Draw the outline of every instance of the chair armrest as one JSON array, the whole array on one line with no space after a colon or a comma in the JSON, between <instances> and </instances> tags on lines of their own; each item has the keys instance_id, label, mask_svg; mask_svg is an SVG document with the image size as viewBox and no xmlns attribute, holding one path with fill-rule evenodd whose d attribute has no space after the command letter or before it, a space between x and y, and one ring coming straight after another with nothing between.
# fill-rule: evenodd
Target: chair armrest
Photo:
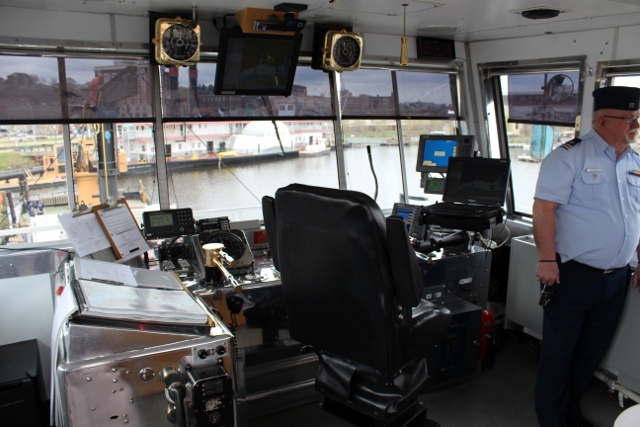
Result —
<instances>
[{"instance_id":1,"label":"chair armrest","mask_svg":"<svg viewBox=\"0 0 640 427\"><path fill-rule=\"evenodd\" d=\"M422 352L426 352L434 346L442 342L442 341L448 333L452 318L452 314L449 309L441 305L437 305L431 302L425 300L421 300L420 304L412 309L412 323L409 332L409 340L408 344L413 351Z\"/></svg>"}]
</instances>

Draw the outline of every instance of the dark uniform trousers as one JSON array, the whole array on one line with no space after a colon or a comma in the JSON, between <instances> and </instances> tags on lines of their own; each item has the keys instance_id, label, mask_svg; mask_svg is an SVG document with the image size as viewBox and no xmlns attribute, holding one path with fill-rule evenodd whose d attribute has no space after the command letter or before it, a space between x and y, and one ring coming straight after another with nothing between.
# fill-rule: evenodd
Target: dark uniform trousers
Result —
<instances>
[{"instance_id":1,"label":"dark uniform trousers","mask_svg":"<svg viewBox=\"0 0 640 427\"><path fill-rule=\"evenodd\" d=\"M612 271L596 269L573 261L563 263L559 263L560 283L555 285L553 299L544 309L542 348L535 393L535 409L541 427L564 427L568 419L581 417L580 400L607 351L619 322L626 298L630 275L629 266Z\"/></svg>"}]
</instances>

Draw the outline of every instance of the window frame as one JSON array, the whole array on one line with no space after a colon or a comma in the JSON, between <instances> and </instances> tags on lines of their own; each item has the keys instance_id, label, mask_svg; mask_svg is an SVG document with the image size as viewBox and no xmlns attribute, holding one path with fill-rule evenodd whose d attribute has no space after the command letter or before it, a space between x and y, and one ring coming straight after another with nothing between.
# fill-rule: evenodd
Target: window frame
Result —
<instances>
[{"instance_id":1,"label":"window frame","mask_svg":"<svg viewBox=\"0 0 640 427\"><path fill-rule=\"evenodd\" d=\"M547 72L578 71L580 86L577 102L578 102L575 128L577 137L580 131L579 125L582 115L582 109L585 77L589 71L589 67L586 61L587 56L576 56L528 60L506 61L490 63L478 63L478 72L481 85L482 106L484 115L487 119L487 126L488 140L487 147L488 151L487 155L491 157L510 158L508 143L507 123L501 81L501 77L516 74L538 73ZM507 218L511 219L520 218L531 218L532 214L516 210L513 180L513 175L511 175L507 193L506 204Z\"/></svg>"}]
</instances>

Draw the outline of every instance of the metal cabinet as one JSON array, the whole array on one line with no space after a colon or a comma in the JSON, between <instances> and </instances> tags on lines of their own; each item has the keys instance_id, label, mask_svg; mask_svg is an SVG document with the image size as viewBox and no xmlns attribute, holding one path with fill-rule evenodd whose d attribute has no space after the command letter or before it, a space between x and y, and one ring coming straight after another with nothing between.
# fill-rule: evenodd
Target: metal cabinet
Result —
<instances>
[{"instance_id":1,"label":"metal cabinet","mask_svg":"<svg viewBox=\"0 0 640 427\"><path fill-rule=\"evenodd\" d=\"M505 318L505 322L513 322L523 327L525 332L537 338L542 338L542 318L543 314L542 307L538 305L540 294L540 287L535 275L535 270L538 257L532 234L511 239L511 252Z\"/></svg>"}]
</instances>

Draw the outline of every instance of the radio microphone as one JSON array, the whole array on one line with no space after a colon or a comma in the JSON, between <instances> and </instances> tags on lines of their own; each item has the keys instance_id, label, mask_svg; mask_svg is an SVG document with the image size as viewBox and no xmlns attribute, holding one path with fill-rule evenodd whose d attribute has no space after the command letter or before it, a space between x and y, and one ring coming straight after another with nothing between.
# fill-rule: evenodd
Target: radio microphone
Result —
<instances>
[{"instance_id":1,"label":"radio microphone","mask_svg":"<svg viewBox=\"0 0 640 427\"><path fill-rule=\"evenodd\" d=\"M366 145L368 146L366 147L370 166L372 172L373 178L374 176L375 187L374 200L377 201L378 189L378 182L376 174L374 169L370 145Z\"/></svg>"}]
</instances>

